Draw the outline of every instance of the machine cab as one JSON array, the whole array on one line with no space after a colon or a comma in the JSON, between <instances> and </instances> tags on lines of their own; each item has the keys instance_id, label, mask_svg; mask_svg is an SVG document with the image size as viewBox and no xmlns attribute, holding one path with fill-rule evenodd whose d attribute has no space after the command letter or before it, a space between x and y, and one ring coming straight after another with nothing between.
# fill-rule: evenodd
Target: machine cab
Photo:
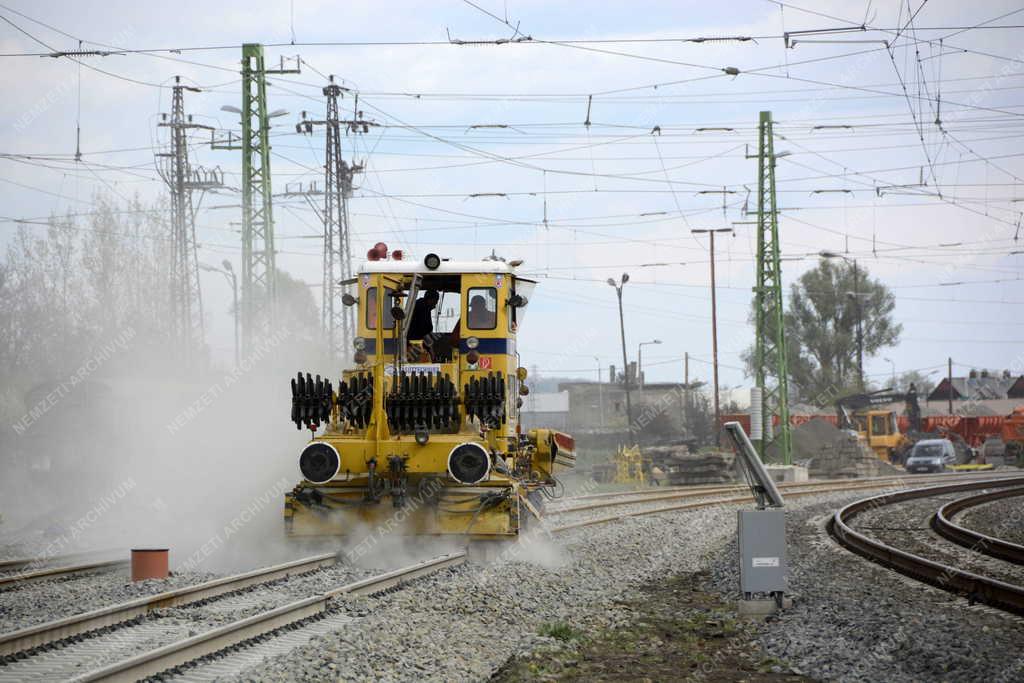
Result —
<instances>
[{"instance_id":1,"label":"machine cab","mask_svg":"<svg viewBox=\"0 0 1024 683\"><path fill-rule=\"evenodd\" d=\"M402 409L410 400L398 399L389 402L388 431L392 434L414 432L418 426L433 431L453 431L467 419L481 423L501 436L513 435L521 381L517 369L516 334L536 282L515 275L515 264L496 259L480 261L445 261L431 253L420 262L403 260L393 253L391 259L371 259L363 264L351 286L347 302L358 307L358 335L353 342L355 367L344 375L356 375L376 367L383 370L381 391L389 396L432 392L443 377L444 386L437 390L443 393L448 386L462 394L461 416L454 409L435 420Z\"/></svg>"}]
</instances>

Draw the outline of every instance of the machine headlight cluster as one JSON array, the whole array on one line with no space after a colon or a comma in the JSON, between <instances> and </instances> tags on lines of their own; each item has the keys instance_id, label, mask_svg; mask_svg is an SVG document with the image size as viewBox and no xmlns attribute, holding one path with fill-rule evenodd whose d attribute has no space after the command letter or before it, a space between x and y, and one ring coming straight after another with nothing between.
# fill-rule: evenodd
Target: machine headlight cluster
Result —
<instances>
[{"instance_id":1,"label":"machine headlight cluster","mask_svg":"<svg viewBox=\"0 0 1024 683\"><path fill-rule=\"evenodd\" d=\"M472 442L467 442L453 448L448 457L448 472L452 479L460 483L470 485L475 484L487 478L490 472L490 457L487 451L479 444Z\"/></svg>"},{"instance_id":2,"label":"machine headlight cluster","mask_svg":"<svg viewBox=\"0 0 1024 683\"><path fill-rule=\"evenodd\" d=\"M300 469L305 479L315 484L324 484L334 478L340 469L340 457L336 449L331 445L325 442L313 442L306 446L301 453L299 461Z\"/></svg>"},{"instance_id":3,"label":"machine headlight cluster","mask_svg":"<svg viewBox=\"0 0 1024 683\"><path fill-rule=\"evenodd\" d=\"M353 342L354 349L358 351L364 351L366 344L366 340L361 337L354 337Z\"/></svg>"},{"instance_id":4,"label":"machine headlight cluster","mask_svg":"<svg viewBox=\"0 0 1024 683\"><path fill-rule=\"evenodd\" d=\"M466 345L468 349L477 349L480 343L478 338L471 336L466 339Z\"/></svg>"}]
</instances>

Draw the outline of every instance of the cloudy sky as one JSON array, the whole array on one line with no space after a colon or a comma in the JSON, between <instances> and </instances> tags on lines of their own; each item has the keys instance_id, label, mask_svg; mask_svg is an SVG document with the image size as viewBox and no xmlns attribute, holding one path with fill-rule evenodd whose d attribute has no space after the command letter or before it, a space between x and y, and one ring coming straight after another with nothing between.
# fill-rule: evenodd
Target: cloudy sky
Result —
<instances>
[{"instance_id":1,"label":"cloudy sky","mask_svg":"<svg viewBox=\"0 0 1024 683\"><path fill-rule=\"evenodd\" d=\"M238 121L220 107L240 104L240 43L264 42L270 62L301 56L301 73L271 79L269 108L289 111L275 121L272 164L275 193L320 179L324 138L294 133L301 111L322 117L324 77L332 73L351 91L341 106L350 114L358 91L360 109L379 126L345 140L345 157L367 164L351 204L354 254L362 254L379 239L419 257L431 250L455 258L480 258L490 253L526 259L525 269L541 278L521 340L524 361L544 375L595 377L597 365L621 364L614 293L604 280L630 272L625 299L631 360L639 342L659 338L665 343L643 349L648 380L681 380L683 352L692 354L691 375L708 377L711 347L708 238L691 234L692 228L736 228L718 238L719 332L723 384L745 385L739 355L753 340L748 318L757 238L743 208L755 208L757 114L770 109L776 122L781 242L787 284L814 265L819 250L843 251L895 290L903 340L886 354L898 371L942 369L951 355L961 375L970 367L1010 368L1021 374L1022 285L1019 279L1024 245L1016 240L1024 193L1022 9L1014 3L899 0L575 3L523 1L338 3L309 0L142 3L3 0L0 27L0 242L7 242L19 219L90 211L96 192L153 200L165 191L153 165L159 112L167 112L174 75L203 90L187 93L186 108L200 122L237 131ZM321 281L317 218L302 200L281 200L275 206L279 266L311 284ZM238 194L206 196L198 219L201 261L239 260ZM229 294L222 278L203 274L212 348L223 359L230 350ZM192 163L224 168L229 186L239 186L239 153L211 150L195 137ZM72 61L38 54L79 48L147 50ZM892 366L879 356L865 370L883 382ZM74 162L76 119L80 120L82 161Z\"/></svg>"}]
</instances>

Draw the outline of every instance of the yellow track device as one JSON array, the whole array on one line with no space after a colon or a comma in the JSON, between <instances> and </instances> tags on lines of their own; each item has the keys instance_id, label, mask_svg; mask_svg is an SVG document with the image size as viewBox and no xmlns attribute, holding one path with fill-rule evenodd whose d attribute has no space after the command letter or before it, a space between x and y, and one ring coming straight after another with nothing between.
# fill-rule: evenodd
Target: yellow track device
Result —
<instances>
[{"instance_id":1,"label":"yellow track device","mask_svg":"<svg viewBox=\"0 0 1024 683\"><path fill-rule=\"evenodd\" d=\"M556 474L575 465L575 443L569 435L545 428L523 432L519 419L522 397L528 394L526 370L517 363L516 338L536 282L515 275L516 261L454 262L429 253L421 263L400 260L399 251L389 257L385 246L361 266L343 300L358 311L358 336L353 341L353 366L343 372L336 388L330 379L300 373L292 382L292 421L314 434L298 457L303 479L285 498L285 526L289 536L366 536L379 529L414 535L452 534L490 541L516 537L540 511L544 493L553 494L558 485Z\"/></svg>"}]
</instances>

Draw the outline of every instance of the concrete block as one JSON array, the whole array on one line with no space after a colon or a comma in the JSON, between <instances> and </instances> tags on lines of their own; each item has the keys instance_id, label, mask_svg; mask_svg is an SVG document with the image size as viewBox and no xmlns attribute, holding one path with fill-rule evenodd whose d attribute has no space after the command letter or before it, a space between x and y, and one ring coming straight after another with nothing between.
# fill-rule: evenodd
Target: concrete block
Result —
<instances>
[{"instance_id":1,"label":"concrete block","mask_svg":"<svg viewBox=\"0 0 1024 683\"><path fill-rule=\"evenodd\" d=\"M777 465L767 465L766 469L776 482L803 482L808 481L808 472L806 467L794 465L787 466Z\"/></svg>"},{"instance_id":2,"label":"concrete block","mask_svg":"<svg viewBox=\"0 0 1024 683\"><path fill-rule=\"evenodd\" d=\"M736 608L738 616L745 617L760 617L772 615L779 611L775 599L752 599L750 600L741 600L736 603ZM783 597L783 609L790 609L792 606L792 600L787 597Z\"/></svg>"}]
</instances>

